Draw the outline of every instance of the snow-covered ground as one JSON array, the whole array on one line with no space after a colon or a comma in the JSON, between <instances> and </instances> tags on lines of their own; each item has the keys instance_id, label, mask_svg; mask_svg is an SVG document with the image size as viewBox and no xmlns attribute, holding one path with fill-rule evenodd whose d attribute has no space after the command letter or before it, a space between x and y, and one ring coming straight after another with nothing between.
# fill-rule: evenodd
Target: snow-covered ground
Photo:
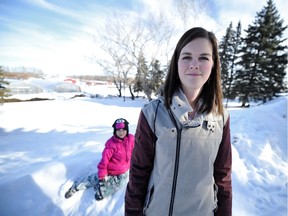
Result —
<instances>
[{"instance_id":1,"label":"snow-covered ground","mask_svg":"<svg viewBox=\"0 0 288 216\"><path fill-rule=\"evenodd\" d=\"M124 103L123 98L90 98L86 97L70 99L66 97L59 97L55 100L31 102L7 103L0 107L0 216L7 216L40 216L86 216L90 215L109 216L122 216L124 211L124 198L125 188L119 191L109 198L99 202L95 202L93 189L79 192L69 199L64 199L64 194L75 179L96 171L105 142L112 134L112 123L116 118L125 117L130 123L130 132L134 134L141 107L148 101L138 99L134 101L127 99ZM287 195L288 173L287 150L287 96L283 96L263 105L242 109L229 109L231 116L231 137L233 145L233 216L287 216Z\"/></svg>"}]
</instances>

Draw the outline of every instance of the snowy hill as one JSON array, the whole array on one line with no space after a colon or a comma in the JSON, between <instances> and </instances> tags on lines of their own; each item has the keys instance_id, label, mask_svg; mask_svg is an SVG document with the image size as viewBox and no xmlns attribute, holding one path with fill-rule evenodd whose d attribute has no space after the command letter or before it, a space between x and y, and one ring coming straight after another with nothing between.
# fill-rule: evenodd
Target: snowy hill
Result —
<instances>
[{"instance_id":1,"label":"snowy hill","mask_svg":"<svg viewBox=\"0 0 288 216\"><path fill-rule=\"evenodd\" d=\"M10 103L0 106L0 216L15 216L19 215L34 216L62 216L66 215L73 216L97 215L102 216L122 216L124 211L124 189L119 191L111 197L100 202L94 201L94 193L92 189L81 192L69 199L64 199L64 193L76 178L95 172L105 142L112 134L112 122L119 117L125 117L130 123L130 132L134 134L141 107L147 102L143 100L130 101L116 98L112 99L105 99L76 98L48 101ZM287 183L288 173L287 150L287 105L288 97L284 96L260 106L252 107L248 109L230 109L231 117L231 136L233 144L233 216L268 216L272 215L287 216Z\"/></svg>"},{"instance_id":2,"label":"snowy hill","mask_svg":"<svg viewBox=\"0 0 288 216\"><path fill-rule=\"evenodd\" d=\"M234 215L261 215L270 216L272 215L287 216L287 186L288 174L287 151L287 97L281 97L264 105L255 107L248 109L230 110L231 116L231 135L233 146L233 175L234 197L233 201Z\"/></svg>"}]
</instances>

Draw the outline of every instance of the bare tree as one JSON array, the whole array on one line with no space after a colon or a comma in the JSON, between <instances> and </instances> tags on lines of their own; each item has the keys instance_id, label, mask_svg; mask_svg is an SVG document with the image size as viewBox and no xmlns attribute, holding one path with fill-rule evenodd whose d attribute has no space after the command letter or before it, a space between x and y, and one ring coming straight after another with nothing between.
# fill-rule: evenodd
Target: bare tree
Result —
<instances>
[{"instance_id":1,"label":"bare tree","mask_svg":"<svg viewBox=\"0 0 288 216\"><path fill-rule=\"evenodd\" d=\"M107 55L103 56L93 56L93 60L100 65L107 74L111 76L119 92L119 96L122 96L122 91L128 85L132 98L134 97L131 86L133 83L130 79L128 83L129 77L135 76L138 66L138 60L140 53L144 53L146 59L151 59L148 65L149 68L157 56L162 55L162 53L165 49L167 45L167 41L170 41L172 29L167 23L165 23L163 18L156 18L153 16L149 16L149 19L144 19L140 17L132 17L121 15L116 15L107 21L104 31L99 32L98 37L94 37L96 42L99 43L102 50Z\"/></svg>"},{"instance_id":2,"label":"bare tree","mask_svg":"<svg viewBox=\"0 0 288 216\"><path fill-rule=\"evenodd\" d=\"M203 0L194 1L188 0L174 0L174 2L175 2L178 14L180 17L182 21L184 29L190 28L197 24L195 23L197 22L199 26L199 20L200 16L202 19L206 13L207 14L210 13L208 5L212 3L207 2L209 1Z\"/></svg>"},{"instance_id":3,"label":"bare tree","mask_svg":"<svg viewBox=\"0 0 288 216\"><path fill-rule=\"evenodd\" d=\"M121 41L126 40L123 36L122 29L117 27L116 29L117 23L112 24L107 22L105 30L98 35L98 37L94 36L94 41L99 44L102 51L101 53L94 55L91 59L101 66L103 70L107 75L111 77L118 91L118 96L121 97L123 96L122 91L125 90L126 85L129 84L128 80L130 71L131 71L133 65L132 65L126 50L121 47ZM113 20L116 21L118 20Z\"/></svg>"}]
</instances>

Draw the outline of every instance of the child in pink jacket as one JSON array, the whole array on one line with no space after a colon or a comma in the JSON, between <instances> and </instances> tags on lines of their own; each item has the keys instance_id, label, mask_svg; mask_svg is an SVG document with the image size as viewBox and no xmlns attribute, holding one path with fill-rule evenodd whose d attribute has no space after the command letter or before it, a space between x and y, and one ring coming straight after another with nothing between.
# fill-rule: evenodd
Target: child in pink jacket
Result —
<instances>
[{"instance_id":1,"label":"child in pink jacket","mask_svg":"<svg viewBox=\"0 0 288 216\"><path fill-rule=\"evenodd\" d=\"M129 134L128 121L122 118L115 120L112 126L114 130L113 135L110 139L107 140L105 147L102 153L102 157L97 167L98 169L98 173L94 173L84 178L80 181L76 181L71 187L65 194L65 198L69 198L75 193L80 190L84 190L93 186L96 192L95 197L96 200L101 200L106 197L112 194L121 188L127 183L131 157L134 146L134 135Z\"/></svg>"}]
</instances>

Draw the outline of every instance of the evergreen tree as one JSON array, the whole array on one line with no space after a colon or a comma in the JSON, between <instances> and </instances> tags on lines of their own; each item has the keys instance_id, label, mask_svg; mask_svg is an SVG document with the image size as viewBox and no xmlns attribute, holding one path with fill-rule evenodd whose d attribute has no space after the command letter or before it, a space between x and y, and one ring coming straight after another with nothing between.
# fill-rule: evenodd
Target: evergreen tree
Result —
<instances>
[{"instance_id":1,"label":"evergreen tree","mask_svg":"<svg viewBox=\"0 0 288 216\"><path fill-rule=\"evenodd\" d=\"M233 28L232 21L226 31L226 33L219 45L219 53L221 61L221 74L223 93L224 97L227 99L227 103L228 103L228 99L232 99L236 97L232 90L235 73L235 67L239 52L239 48L241 43L241 24L239 21L236 31Z\"/></svg>"},{"instance_id":2,"label":"evergreen tree","mask_svg":"<svg viewBox=\"0 0 288 216\"><path fill-rule=\"evenodd\" d=\"M144 92L148 99L149 100L153 99L152 98L151 96L153 92L157 92L157 91L162 84L163 84L164 72L165 71L161 70L161 66L159 60L156 60L152 61L150 65L151 69L149 71L147 64L147 63L142 52L141 52L138 58L137 67L137 73L134 80L134 92L138 93L142 91Z\"/></svg>"},{"instance_id":3,"label":"evergreen tree","mask_svg":"<svg viewBox=\"0 0 288 216\"><path fill-rule=\"evenodd\" d=\"M2 66L0 66L0 104L3 104L4 102L4 98L8 96L8 92L9 92L5 86L9 84L9 82L5 81L4 78L4 69L3 71Z\"/></svg>"},{"instance_id":4,"label":"evergreen tree","mask_svg":"<svg viewBox=\"0 0 288 216\"><path fill-rule=\"evenodd\" d=\"M236 29L236 33L234 38L233 39L233 52L231 64L231 70L230 68L231 74L229 81L229 87L228 98L234 99L237 95L236 91L234 90L235 88L235 79L237 68L238 63L240 60L240 52L242 45L241 30L242 32L241 22L239 21Z\"/></svg>"},{"instance_id":5,"label":"evergreen tree","mask_svg":"<svg viewBox=\"0 0 288 216\"><path fill-rule=\"evenodd\" d=\"M160 87L163 83L163 80L165 75L163 70L161 70L161 68L160 61L156 59L156 60L153 61L151 67L152 67L150 71L149 70L150 77L149 84L150 82L150 87L153 92L158 92L158 91Z\"/></svg>"},{"instance_id":6,"label":"evergreen tree","mask_svg":"<svg viewBox=\"0 0 288 216\"><path fill-rule=\"evenodd\" d=\"M150 87L149 80L149 73L147 63L144 56L143 52L140 52L139 55L137 63L137 72L135 80L134 91L137 92L141 91L142 90L145 94L147 96L148 100L151 100L151 95L152 91Z\"/></svg>"},{"instance_id":7,"label":"evergreen tree","mask_svg":"<svg viewBox=\"0 0 288 216\"><path fill-rule=\"evenodd\" d=\"M272 0L268 0L266 5L257 15L252 25L249 25L246 31L247 35L244 39L244 42L242 50L242 59L239 63L241 68L237 70L236 83L236 88L243 106L252 99L257 100L262 100L265 102L268 97L269 99L277 93L285 89L284 80L287 61L286 46L281 45L284 40L282 36L287 26L283 26L283 19L281 19L275 6Z\"/></svg>"},{"instance_id":8,"label":"evergreen tree","mask_svg":"<svg viewBox=\"0 0 288 216\"><path fill-rule=\"evenodd\" d=\"M226 30L226 33L222 40L220 41L219 48L219 54L221 62L221 76L223 93L224 97L227 97L227 89L228 85L227 85L229 78L229 66L231 59L231 51L232 53L231 46L231 38L233 37L232 22L231 22L229 26Z\"/></svg>"},{"instance_id":9,"label":"evergreen tree","mask_svg":"<svg viewBox=\"0 0 288 216\"><path fill-rule=\"evenodd\" d=\"M263 73L265 77L264 83L265 85L261 88L261 92L262 96L261 98L264 102L268 99L270 99L278 93L285 90L284 78L285 76L285 70L287 66L287 52L284 51L288 48L280 43L284 41L282 38L284 32L287 26L283 26L283 19L281 19L275 6L271 0L269 0L267 5L259 14L259 23L260 27L259 29L262 34L261 47L265 48L261 54L262 58L262 67Z\"/></svg>"},{"instance_id":10,"label":"evergreen tree","mask_svg":"<svg viewBox=\"0 0 288 216\"><path fill-rule=\"evenodd\" d=\"M142 81L141 81L143 76L140 69L138 68L137 67L137 72L135 77L134 82L133 88L134 92L138 93L142 91L143 91L142 85Z\"/></svg>"}]
</instances>

